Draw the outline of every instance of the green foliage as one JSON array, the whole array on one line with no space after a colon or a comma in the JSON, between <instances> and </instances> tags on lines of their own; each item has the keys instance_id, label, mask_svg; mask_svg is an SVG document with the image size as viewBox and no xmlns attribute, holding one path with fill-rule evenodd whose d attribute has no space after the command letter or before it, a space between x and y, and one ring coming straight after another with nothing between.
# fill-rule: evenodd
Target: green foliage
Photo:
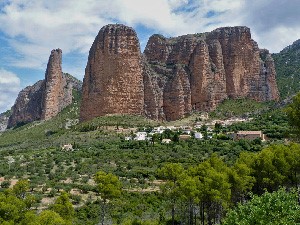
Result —
<instances>
[{"instance_id":1,"label":"green foliage","mask_svg":"<svg viewBox=\"0 0 300 225\"><path fill-rule=\"evenodd\" d=\"M175 206L178 199L185 189L180 190L180 186L184 185L182 178L183 175L184 177L184 170L181 164L175 163L168 163L157 172L159 176L167 180L167 182L161 186L162 193L164 194L171 203L170 202L171 208L172 220L172 224L174 224L175 220Z\"/></svg>"},{"instance_id":2,"label":"green foliage","mask_svg":"<svg viewBox=\"0 0 300 225\"><path fill-rule=\"evenodd\" d=\"M271 103L263 103L259 102L249 99L234 99L236 100L231 99L227 99L217 106L216 110L210 113L210 117L222 119L231 117L236 116L240 116L247 115L256 114L261 111L267 109L270 104L271 106Z\"/></svg>"},{"instance_id":3,"label":"green foliage","mask_svg":"<svg viewBox=\"0 0 300 225\"><path fill-rule=\"evenodd\" d=\"M6 180L1 183L1 188L9 188L9 187L11 183L9 180Z\"/></svg>"},{"instance_id":4,"label":"green foliage","mask_svg":"<svg viewBox=\"0 0 300 225\"><path fill-rule=\"evenodd\" d=\"M297 193L292 191L293 192L286 192L283 188L277 191L272 193L267 192L260 196L255 195L250 201L244 204L240 204L235 208L228 213L222 223L222 224L227 225L238 225L242 224L257 225L275 225L296 224L300 224L300 207L297 201Z\"/></svg>"},{"instance_id":5,"label":"green foliage","mask_svg":"<svg viewBox=\"0 0 300 225\"><path fill-rule=\"evenodd\" d=\"M29 189L29 184L28 180L19 180L13 187L13 191L16 196L20 198L25 198L25 195L26 193Z\"/></svg>"},{"instance_id":6,"label":"green foliage","mask_svg":"<svg viewBox=\"0 0 300 225\"><path fill-rule=\"evenodd\" d=\"M68 223L61 218L59 214L53 211L48 210L43 210L39 216L38 221L38 222L43 225L67 225Z\"/></svg>"},{"instance_id":7,"label":"green foliage","mask_svg":"<svg viewBox=\"0 0 300 225\"><path fill-rule=\"evenodd\" d=\"M24 216L24 212L27 212L26 206L25 202L21 199L10 193L6 194L2 193L0 193L0 224L2 224L5 222L14 224L19 222L23 219L22 217Z\"/></svg>"},{"instance_id":8,"label":"green foliage","mask_svg":"<svg viewBox=\"0 0 300 225\"><path fill-rule=\"evenodd\" d=\"M52 120L27 124L14 130L4 132L0 137L0 174L7 180L26 178L31 183L21 191L5 191L5 195L14 196L25 208L18 210L19 218L10 221L14 224L40 224L40 215L33 211L33 207L39 207L43 197L58 198L43 216L44 221L70 224L70 217L73 224L97 224L101 220L103 207L106 212L105 219L115 224L171 224L174 212L174 222L186 224L199 224L199 219L206 222L219 221L228 209L241 201L246 201L249 197L249 192L262 193L263 189L277 190L280 185L295 187L299 182L299 145L293 145L273 147L260 155L260 151L267 146L268 142L242 140L238 141L213 139L178 141L178 133L167 130L152 143L139 141L124 141L124 133L116 133L115 129L130 127L136 127L140 130L158 125L158 123L134 116L106 116L83 124L73 125L67 130L65 126L69 119L78 119L78 105L75 103ZM284 138L283 132L290 130L284 113L278 110L255 115L251 122L234 125L228 128L217 126L215 131L249 129L261 129L273 137ZM59 196L62 191L70 192L71 189L78 191L79 197L71 196L73 205L78 203L74 215L70 201L65 193ZM62 151L61 146L68 143L72 144L75 151ZM174 141L167 145L159 143L162 138L170 138ZM18 184L14 189L22 190ZM91 181L94 176L96 185ZM203 126L203 130L207 131L207 127ZM161 177L164 181L156 180Z\"/></svg>"},{"instance_id":9,"label":"green foliage","mask_svg":"<svg viewBox=\"0 0 300 225\"><path fill-rule=\"evenodd\" d=\"M118 177L110 173L106 173L102 171L100 171L96 173L94 179L97 184L97 189L102 199L105 201L108 199L112 199L117 198L121 195L121 183L118 178Z\"/></svg>"},{"instance_id":10,"label":"green foliage","mask_svg":"<svg viewBox=\"0 0 300 225\"><path fill-rule=\"evenodd\" d=\"M300 93L297 94L297 95L293 97L293 102L287 106L285 112L286 110L288 121L291 127L293 127L294 131L295 135L296 133L296 138L299 139L300 137Z\"/></svg>"},{"instance_id":11,"label":"green foliage","mask_svg":"<svg viewBox=\"0 0 300 225\"><path fill-rule=\"evenodd\" d=\"M300 50L299 45L294 45L290 47L288 47L279 53L275 54L272 55L273 59L274 59L277 76L276 75L277 83L280 95L283 99L296 93L299 92L300 88Z\"/></svg>"},{"instance_id":12,"label":"green foliage","mask_svg":"<svg viewBox=\"0 0 300 225\"><path fill-rule=\"evenodd\" d=\"M120 182L118 177L110 173L106 173L102 171L98 171L95 175L94 179L97 185L97 189L101 197L102 201L101 200L102 206L102 213L100 223L104 225L106 211L107 209L107 204L108 204L107 200L113 200L121 196L121 182Z\"/></svg>"},{"instance_id":13,"label":"green foliage","mask_svg":"<svg viewBox=\"0 0 300 225\"><path fill-rule=\"evenodd\" d=\"M59 211L59 213L49 210L42 211L40 214L36 214L36 212L31 209L33 204L35 201L35 196L29 195L24 194L28 188L28 180L21 180L11 189L6 189L5 192L0 192L0 224L9 224L32 225L70 225L74 215L74 211L72 205L68 204L62 199L66 199L63 193L62 196L64 197L59 197L56 202L52 207L55 211ZM67 220L65 220L59 215L61 214ZM59 207L60 204L63 204L63 206ZM72 207L73 213L70 212Z\"/></svg>"},{"instance_id":14,"label":"green foliage","mask_svg":"<svg viewBox=\"0 0 300 225\"><path fill-rule=\"evenodd\" d=\"M55 203L48 208L59 214L64 220L68 221L72 221L74 216L74 212L75 212L71 202L70 201L68 194L66 192L62 192L60 196L56 199Z\"/></svg>"},{"instance_id":15,"label":"green foliage","mask_svg":"<svg viewBox=\"0 0 300 225\"><path fill-rule=\"evenodd\" d=\"M165 166L158 170L158 172L159 176L174 183L179 180L180 176L183 174L184 170L181 164L175 163L169 163L165 165Z\"/></svg>"},{"instance_id":16,"label":"green foliage","mask_svg":"<svg viewBox=\"0 0 300 225\"><path fill-rule=\"evenodd\" d=\"M93 120L82 123L75 127L75 131L76 130L83 132L92 131L97 129L101 127L113 126L117 129L120 127L126 128L137 127L146 127L158 125L158 123L149 119L146 119L145 117L133 115L108 115L110 116L105 116L94 118Z\"/></svg>"},{"instance_id":17,"label":"green foliage","mask_svg":"<svg viewBox=\"0 0 300 225\"><path fill-rule=\"evenodd\" d=\"M250 130L262 130L265 135L269 138L276 139L283 139L288 137L290 133L291 129L290 125L289 125L287 116L285 112L282 108L278 108L278 109L275 108L270 110L262 112L259 114L255 115L251 121L246 123L244 122L237 123L233 124L227 128L229 131Z\"/></svg>"}]
</instances>

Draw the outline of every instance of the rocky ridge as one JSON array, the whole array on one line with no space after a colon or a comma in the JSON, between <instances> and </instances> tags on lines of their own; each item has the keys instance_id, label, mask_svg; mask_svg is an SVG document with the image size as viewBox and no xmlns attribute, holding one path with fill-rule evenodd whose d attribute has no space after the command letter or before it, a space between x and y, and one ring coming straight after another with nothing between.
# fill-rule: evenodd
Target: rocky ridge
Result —
<instances>
[{"instance_id":1,"label":"rocky ridge","mask_svg":"<svg viewBox=\"0 0 300 225\"><path fill-rule=\"evenodd\" d=\"M45 75L45 79L37 82L33 85L25 88L20 92L12 108L12 112L9 118L7 128L13 127L17 125L21 125L30 122L40 120L48 120L55 116L65 107L72 103L73 95L72 93L73 89L80 91L81 89L81 82L69 75L62 72L62 52L59 48L51 51Z\"/></svg>"},{"instance_id":2,"label":"rocky ridge","mask_svg":"<svg viewBox=\"0 0 300 225\"><path fill-rule=\"evenodd\" d=\"M88 120L100 116L111 114L143 114L144 106L144 88L142 70L142 58L138 39L135 31L131 28L121 25L109 25L102 28L99 32L90 50L83 85L83 95L81 109L81 120Z\"/></svg>"},{"instance_id":3,"label":"rocky ridge","mask_svg":"<svg viewBox=\"0 0 300 225\"><path fill-rule=\"evenodd\" d=\"M208 33L186 35L174 38L166 38L161 35L151 35L143 54L141 54L137 37L135 31L131 28L120 24L104 26L97 36L90 50L83 86L83 104L81 108L81 120L85 121L95 117L110 114L143 114L150 118L158 120L176 120L194 111L209 111L214 109L219 103L228 98L249 98L259 101L279 100L279 96L276 83L276 74L273 59L267 50L260 50L256 42L251 39L250 29L246 27L228 27L220 28Z\"/></svg>"}]
</instances>

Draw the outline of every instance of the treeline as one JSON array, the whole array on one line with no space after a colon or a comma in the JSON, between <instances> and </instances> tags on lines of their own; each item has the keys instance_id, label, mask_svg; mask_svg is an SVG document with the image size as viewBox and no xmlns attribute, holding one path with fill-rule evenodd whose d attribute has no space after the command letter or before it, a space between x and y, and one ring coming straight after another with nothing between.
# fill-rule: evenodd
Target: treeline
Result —
<instances>
[{"instance_id":1,"label":"treeline","mask_svg":"<svg viewBox=\"0 0 300 225\"><path fill-rule=\"evenodd\" d=\"M36 197L28 193L29 187L29 182L26 180L19 180L13 187L2 192L0 192L0 224L5 225L12 225L16 224L21 225L69 225L73 224L74 219L75 211L72 205L66 192L62 192L60 196L56 199L54 203L50 205L48 209L44 210L40 213L35 213L38 209L33 206L36 202Z\"/></svg>"},{"instance_id":2,"label":"treeline","mask_svg":"<svg viewBox=\"0 0 300 225\"><path fill-rule=\"evenodd\" d=\"M264 193L266 190L271 192L277 190L282 186L290 188L295 187L296 189L299 182L300 162L300 146L297 143L288 145L274 145L267 148L258 153L243 152L232 166L227 166L220 157L214 154L208 159L196 166L192 166L184 169L181 164L173 163L167 164L158 171L158 175L166 181L164 185L161 186L161 190L169 203L171 215L170 224L219 224L224 217L228 209L234 207L237 203L246 201L250 199L249 193L260 194Z\"/></svg>"},{"instance_id":3,"label":"treeline","mask_svg":"<svg viewBox=\"0 0 300 225\"><path fill-rule=\"evenodd\" d=\"M251 222L251 217L247 217L248 211L260 213L264 210L259 210L260 204L269 204L269 208L276 207L277 211L263 218L273 219L277 218L281 208L291 206L286 210L293 213L299 209L295 193L290 195L281 192L277 194L282 200L283 206L276 202L276 194L271 196L262 193L276 191L282 186L289 190L297 187L299 183L300 163L300 145L292 143L288 145L272 145L259 152L242 152L235 162L230 166L224 162L222 157L214 153L207 159L197 165L188 166L180 163L166 163L156 171L156 177L163 179L159 192L147 193L132 192L124 187L124 181L111 173L97 172L94 176L95 183L94 188L97 197L91 202L74 210L67 193L63 192L48 209L41 212L36 203L36 196L31 194L29 181L21 180L11 189L4 189L0 194L0 224L93 224L97 223L106 224L107 219L111 218L111 224L184 224L189 225L210 224L238 224L241 216L250 224L257 224ZM143 212L148 210L148 208L152 208L151 216L142 218ZM298 222L300 215L287 219L291 225L294 217ZM250 203L243 208L239 203ZM258 196L262 194L263 198L253 197L253 193Z\"/></svg>"}]
</instances>

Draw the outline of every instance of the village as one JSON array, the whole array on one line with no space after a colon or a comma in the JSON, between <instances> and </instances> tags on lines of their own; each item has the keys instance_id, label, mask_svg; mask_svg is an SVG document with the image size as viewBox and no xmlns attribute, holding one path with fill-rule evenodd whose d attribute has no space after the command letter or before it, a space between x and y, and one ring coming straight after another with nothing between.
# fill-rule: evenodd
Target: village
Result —
<instances>
[{"instance_id":1,"label":"village","mask_svg":"<svg viewBox=\"0 0 300 225\"><path fill-rule=\"evenodd\" d=\"M225 128L235 123L242 122L247 122L252 120L252 118L238 118L236 117L224 120L210 120L207 114L201 115L201 116L199 121L195 121L193 124L177 126L159 126L152 129L146 128L141 129L135 132L131 132L131 135L125 137L125 140L128 141L134 140L135 141L154 141L156 137L160 138L162 144L168 144L172 142L172 138L164 138L171 135L162 135L170 132L176 135L175 139L183 141L193 138L200 140L216 138L220 137L221 134L224 139L238 140L242 139L251 140L259 139L265 142L266 138L262 131L258 130L248 131L226 132L221 132L222 128Z\"/></svg>"}]
</instances>

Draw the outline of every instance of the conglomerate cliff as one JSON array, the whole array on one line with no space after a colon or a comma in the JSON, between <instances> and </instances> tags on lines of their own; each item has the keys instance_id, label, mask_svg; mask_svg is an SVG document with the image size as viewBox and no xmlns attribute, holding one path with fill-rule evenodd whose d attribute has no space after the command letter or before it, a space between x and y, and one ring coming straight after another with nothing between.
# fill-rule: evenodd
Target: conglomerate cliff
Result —
<instances>
[{"instance_id":1,"label":"conglomerate cliff","mask_svg":"<svg viewBox=\"0 0 300 225\"><path fill-rule=\"evenodd\" d=\"M279 96L276 83L274 63L272 58L267 50L260 50L256 42L251 39L250 29L246 27L228 27L220 28L208 33L186 35L174 38L166 38L161 35L151 35L143 54L141 54L138 39L136 33L132 28L118 24L104 26L98 34L90 50L83 85L83 96L81 110L81 120L86 121L98 116L110 114L134 114L145 115L150 118L161 120L176 120L194 111L209 111L214 109L219 103L228 98L249 98L259 101L279 100Z\"/></svg>"},{"instance_id":2,"label":"conglomerate cliff","mask_svg":"<svg viewBox=\"0 0 300 225\"><path fill-rule=\"evenodd\" d=\"M90 50L83 85L83 95L81 109L81 120L88 120L100 116L111 114L143 114L144 108L144 90L142 70L142 58L138 39L136 33L132 28L121 25L107 25L100 30Z\"/></svg>"},{"instance_id":3,"label":"conglomerate cliff","mask_svg":"<svg viewBox=\"0 0 300 225\"><path fill-rule=\"evenodd\" d=\"M39 120L47 120L52 118L57 115L60 111L68 105L72 103L73 94L72 93L73 89L80 90L81 88L81 82L67 74L63 74L61 65L62 63L62 52L59 48L51 51L45 75L45 79L39 81L33 85L25 88L20 92L12 108L11 116L9 118L7 128L13 127L17 125Z\"/></svg>"}]
</instances>

